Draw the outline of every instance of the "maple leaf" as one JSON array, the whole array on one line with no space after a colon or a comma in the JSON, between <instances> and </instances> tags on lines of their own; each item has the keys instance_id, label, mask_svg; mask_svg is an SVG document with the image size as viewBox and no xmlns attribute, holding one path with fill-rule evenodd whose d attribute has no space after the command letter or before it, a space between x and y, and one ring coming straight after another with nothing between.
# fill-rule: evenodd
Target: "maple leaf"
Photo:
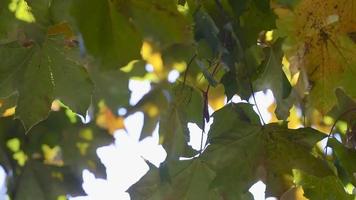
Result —
<instances>
[{"instance_id":1,"label":"maple leaf","mask_svg":"<svg viewBox=\"0 0 356 200\"><path fill-rule=\"evenodd\" d=\"M277 22L277 26L281 35L287 36L284 49L294 71L301 71L303 76L307 76L311 87L309 98L310 104L323 112L327 112L330 107L337 101L333 96L333 91L337 86L342 87L354 98L356 95L356 91L353 87L352 80L356 74L356 46L349 35L356 31L356 27L355 23L356 19L354 2L349 0L342 0L330 2L326 2L321 0L303 0L295 7L293 13L291 10L283 8L276 8L275 11L280 18Z\"/></svg>"}]
</instances>

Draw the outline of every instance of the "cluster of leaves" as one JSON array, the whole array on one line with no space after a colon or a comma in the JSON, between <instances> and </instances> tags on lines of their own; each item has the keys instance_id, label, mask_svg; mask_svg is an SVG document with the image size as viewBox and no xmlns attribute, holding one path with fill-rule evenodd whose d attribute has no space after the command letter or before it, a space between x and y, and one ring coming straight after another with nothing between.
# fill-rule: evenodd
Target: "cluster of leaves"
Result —
<instances>
[{"instance_id":1,"label":"cluster of leaves","mask_svg":"<svg viewBox=\"0 0 356 200\"><path fill-rule=\"evenodd\" d=\"M167 152L167 158L160 168L151 167L149 173L129 189L132 199L253 199L248 190L256 181L261 180L267 185L266 194L283 199L299 198L318 199L354 199L353 192L344 188L356 185L356 123L356 90L352 81L356 76L356 20L354 0L339 0L328 2L321 0L136 0L67 0L0 0L0 86L0 162L7 170L9 195L15 199L52 199L65 198L64 194L81 195L80 179L81 171L86 168L104 177L103 168L95 154L95 148L111 143L113 131L123 127L123 118L139 110L145 114L141 138L151 135L158 122L160 141ZM276 102L275 109L276 123L261 122L249 103L224 103L237 95L247 101L256 91L272 90ZM150 80L153 89L135 105L129 105L128 83L130 79ZM198 152L188 145L189 138L188 121L197 124L208 137L207 147L202 143ZM316 145L319 141L330 136L313 128L327 125L330 133L337 131L342 141L330 137L328 144L334 152L328 156ZM292 129L288 125L294 107L301 108L304 128ZM173 70L181 73L176 82L171 83L167 77ZM334 119L331 123L315 119L315 114ZM117 108L127 108L126 116L115 116ZM215 119L208 133L204 132L205 125L211 118ZM83 124L79 115L88 116L91 122ZM193 157L189 160L180 161L180 157ZM152 66L153 70L145 71L147 65ZM215 110L209 114L209 105Z\"/></svg>"}]
</instances>

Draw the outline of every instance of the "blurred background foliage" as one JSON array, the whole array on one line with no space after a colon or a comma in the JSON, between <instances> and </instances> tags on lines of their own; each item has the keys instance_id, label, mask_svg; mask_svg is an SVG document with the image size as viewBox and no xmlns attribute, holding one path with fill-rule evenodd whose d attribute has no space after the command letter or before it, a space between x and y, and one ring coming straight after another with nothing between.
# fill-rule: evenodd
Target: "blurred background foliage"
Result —
<instances>
[{"instance_id":1,"label":"blurred background foliage","mask_svg":"<svg viewBox=\"0 0 356 200\"><path fill-rule=\"evenodd\" d=\"M355 199L356 169L356 88L354 82L356 75L356 0L325 1L321 0L127 0L66 0L0 0L0 162L7 172L8 197L16 200L45 199L63 200L69 194L73 196L83 194L81 186L83 169L88 169L98 177L105 177L105 169L96 155L96 148L113 143L115 130L125 129L124 118L136 112L144 112L144 123L140 139L150 136L159 122L159 142L167 151L167 160L158 168L152 165L150 171L137 183L129 189L132 199L251 199L248 189L259 179L267 184L266 195L286 199ZM129 80L147 80L153 88L136 103L130 102ZM254 93L272 91L275 101L267 108L272 117L269 121L263 121ZM209 139L206 143L201 142L200 149L193 149L189 144L188 123L195 123ZM213 120L210 130L205 132L205 124ZM192 158L182 161L181 157ZM242 99L238 104L234 99Z\"/></svg>"}]
</instances>

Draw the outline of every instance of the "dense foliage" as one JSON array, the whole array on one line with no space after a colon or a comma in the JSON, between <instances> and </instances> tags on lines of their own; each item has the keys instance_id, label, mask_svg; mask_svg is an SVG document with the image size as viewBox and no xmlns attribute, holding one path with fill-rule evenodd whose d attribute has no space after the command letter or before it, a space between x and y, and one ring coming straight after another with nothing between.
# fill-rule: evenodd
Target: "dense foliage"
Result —
<instances>
[{"instance_id":1,"label":"dense foliage","mask_svg":"<svg viewBox=\"0 0 356 200\"><path fill-rule=\"evenodd\" d=\"M112 0L0 0L0 127L0 163L6 170L9 197L16 200L49 200L65 199L65 194L76 195L83 194L81 187L81 174L83 169L87 169L104 178L105 172L95 152L95 148L112 143L114 130L124 129L123 118L138 111L144 112L144 125L140 138L150 136L158 122L160 141L167 153L167 160L158 168L153 166L143 178L129 189L131 199L253 199L248 190L256 181L261 180L267 185L266 195L286 199L354 199L356 182L356 83L356 0L350 0ZM270 122L260 120L254 92L272 90L275 100L269 110L273 116ZM129 79L150 80L152 88L136 105L129 105ZM207 145L202 142L200 151L188 145L189 137L188 122L196 123L208 137ZM326 138L333 151L327 154L318 141ZM247 103L234 103L230 101L237 94ZM180 74L175 82L167 79L172 71ZM119 108L127 108L127 114L120 116L116 114ZM203 130L210 119L214 121L208 133ZM89 116L91 122L83 123L80 116ZM257 108L257 113L248 102L250 97ZM179 157L193 157L181 162ZM215 111L209 112L209 105Z\"/></svg>"}]
</instances>

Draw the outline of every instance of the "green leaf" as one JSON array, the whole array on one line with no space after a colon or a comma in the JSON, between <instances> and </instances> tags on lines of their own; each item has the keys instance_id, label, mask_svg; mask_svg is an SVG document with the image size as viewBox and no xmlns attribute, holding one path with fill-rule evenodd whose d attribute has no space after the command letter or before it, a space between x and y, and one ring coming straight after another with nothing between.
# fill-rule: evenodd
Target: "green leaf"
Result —
<instances>
[{"instance_id":1,"label":"green leaf","mask_svg":"<svg viewBox=\"0 0 356 200\"><path fill-rule=\"evenodd\" d=\"M196 88L183 84L185 83L178 82L172 89L172 95L174 98L174 102L172 102L176 107L180 118L185 122L182 123L189 123L187 122L196 123L202 130L203 128L202 116L203 110L203 98L201 92L196 89ZM185 131L186 135L188 133L186 129Z\"/></svg>"},{"instance_id":2,"label":"green leaf","mask_svg":"<svg viewBox=\"0 0 356 200\"><path fill-rule=\"evenodd\" d=\"M178 160L182 156L189 157L193 157L198 153L191 149L187 144L189 140L189 131L187 126L188 122L195 123L200 127L202 127L202 112L203 108L201 95L193 88L189 86L182 83L176 83L172 88L170 92L171 100L169 103L169 106L166 112L162 113L160 119L160 141L163 145L168 154L167 159L174 159Z\"/></svg>"},{"instance_id":3,"label":"green leaf","mask_svg":"<svg viewBox=\"0 0 356 200\"><path fill-rule=\"evenodd\" d=\"M266 192L267 196L279 196L293 186L292 169L301 169L316 176L321 177L332 174L326 163L314 155L313 146L325 136L323 134L309 128L290 130L283 126L272 124L261 127L257 116L253 111L251 105L247 104L230 104L213 114L214 121L209 132L211 139L211 143L203 155L204 160L212 165L217 174L212 186L213 188L217 188L219 192L224 194L229 198L240 197L246 195L252 184L261 179L266 183L267 187Z\"/></svg>"},{"instance_id":4,"label":"green leaf","mask_svg":"<svg viewBox=\"0 0 356 200\"><path fill-rule=\"evenodd\" d=\"M250 70L248 65L244 63L239 63L234 66L236 70L235 74L235 78L237 81L237 90L236 92L242 99L247 100L249 99L252 94L251 86L252 84L252 75L253 75Z\"/></svg>"},{"instance_id":5,"label":"green leaf","mask_svg":"<svg viewBox=\"0 0 356 200\"><path fill-rule=\"evenodd\" d=\"M193 160L183 161L176 163L172 163L168 167L168 175L171 181L168 183L162 181L162 177L160 175L159 169L152 169L144 176L140 182L135 184L129 189L132 199L138 200L149 199L170 199L174 200L185 199L189 200L202 199L218 199L218 196L211 191L209 191L209 185L213 178L214 178L215 174L210 168L210 167L203 162L197 159Z\"/></svg>"},{"instance_id":6,"label":"green leaf","mask_svg":"<svg viewBox=\"0 0 356 200\"><path fill-rule=\"evenodd\" d=\"M70 109L84 116L86 115L86 112L91 102L91 99L93 87L92 81L91 81L87 72L84 67L70 56L74 53L73 50L60 45L64 41L53 39L55 40L48 39L46 45L43 50L47 55L48 63L48 67L51 71L50 72L51 81L53 82L54 91L53 91L55 98L59 99L65 104L70 107Z\"/></svg>"},{"instance_id":7,"label":"green leaf","mask_svg":"<svg viewBox=\"0 0 356 200\"><path fill-rule=\"evenodd\" d=\"M0 65L0 97L6 97L10 95L14 92L16 86L15 85L13 80L16 78L17 74L18 70L19 71L26 66L27 62L31 55L31 50L25 48L21 48L17 42L9 42L11 43L7 43L0 45L0 55L2 59L2 65Z\"/></svg>"},{"instance_id":8,"label":"green leaf","mask_svg":"<svg viewBox=\"0 0 356 200\"><path fill-rule=\"evenodd\" d=\"M18 26L20 22L19 20L16 20L14 13L10 12L8 6L10 2L10 0L4 0L0 2L0 43L3 41L12 41L16 39L16 34L14 34L17 30Z\"/></svg>"},{"instance_id":9,"label":"green leaf","mask_svg":"<svg viewBox=\"0 0 356 200\"><path fill-rule=\"evenodd\" d=\"M240 199L248 194L249 189L259 178L255 176L259 166L259 162L263 156L263 142L258 133L254 130L245 129L246 134L241 136L237 141L226 139L216 140L209 145L202 156L209 164L213 166L213 170L216 171L216 176L212 183L211 188L215 188L223 196L228 199L232 199L236 198Z\"/></svg>"},{"instance_id":10,"label":"green leaf","mask_svg":"<svg viewBox=\"0 0 356 200\"><path fill-rule=\"evenodd\" d=\"M177 112L178 111L174 109L176 108L169 108L167 113L162 114L161 119L159 123L159 128L160 142L163 146L167 153L167 160L173 159L177 160L185 153L187 148L189 148L187 142L188 144L188 140L183 130L183 126L184 126L183 122L181 122ZM193 156L195 155L190 155Z\"/></svg>"},{"instance_id":11,"label":"green leaf","mask_svg":"<svg viewBox=\"0 0 356 200\"><path fill-rule=\"evenodd\" d=\"M140 58L140 49L142 44L141 37L134 26L129 20L129 19L119 12L114 1L105 1L95 0L87 1L81 0L79 1L74 1L72 8L72 13L76 21L80 31L83 37L85 46L89 53L98 58L102 64L102 68L113 69L124 66L132 60Z\"/></svg>"},{"instance_id":12,"label":"green leaf","mask_svg":"<svg viewBox=\"0 0 356 200\"><path fill-rule=\"evenodd\" d=\"M356 160L356 151L355 151L351 149L347 148L337 141L336 139L332 138L328 140L328 146L332 147L335 153L336 158L338 162L339 162L341 166L346 172L348 179L354 184L356 184L356 176L355 178L356 168L355 164Z\"/></svg>"},{"instance_id":13,"label":"green leaf","mask_svg":"<svg viewBox=\"0 0 356 200\"><path fill-rule=\"evenodd\" d=\"M19 89L19 96L18 103L16 109L16 113L15 117L21 120L26 130L28 130L41 121L47 118L49 114L52 101L54 100L53 94L53 90L54 84L51 79L51 69L49 68L50 64L49 64L47 59L41 59L42 55L41 50L34 49L32 55L31 59L28 63L27 67L23 69L23 81Z\"/></svg>"},{"instance_id":14,"label":"green leaf","mask_svg":"<svg viewBox=\"0 0 356 200\"><path fill-rule=\"evenodd\" d=\"M229 3L234 11L234 14L238 17L240 17L242 15L243 11L245 11L248 1L249 0L229 0Z\"/></svg>"},{"instance_id":15,"label":"green leaf","mask_svg":"<svg viewBox=\"0 0 356 200\"><path fill-rule=\"evenodd\" d=\"M4 57L4 61L5 65L2 65L1 70L3 71L0 83L0 87L4 87L6 92L1 95L6 96L16 91L20 92L16 110L16 117L22 121L27 131L41 121L47 118L50 111L52 101L57 98L67 105L74 111L80 114L85 115L91 101L93 86L85 69L76 61L71 58L74 50L64 46L64 41L60 38L48 38L42 47L35 45L29 48L25 48L14 42L5 44L0 46L0 55Z\"/></svg>"},{"instance_id":16,"label":"green leaf","mask_svg":"<svg viewBox=\"0 0 356 200\"><path fill-rule=\"evenodd\" d=\"M6 110L15 106L16 106L18 96L16 93L6 98L0 99L0 101L2 105L0 107L0 116L3 115Z\"/></svg>"},{"instance_id":17,"label":"green leaf","mask_svg":"<svg viewBox=\"0 0 356 200\"><path fill-rule=\"evenodd\" d=\"M293 174L294 178L296 184L302 186L304 191L304 196L312 200L322 199L329 200L339 199L346 200L350 200L354 199L351 195L347 194L342 184L335 176L317 177L306 173L300 170L293 170Z\"/></svg>"},{"instance_id":18,"label":"green leaf","mask_svg":"<svg viewBox=\"0 0 356 200\"><path fill-rule=\"evenodd\" d=\"M239 18L242 31L243 39L242 41L247 47L256 44L258 38L260 33L265 30L270 30L275 28L275 21L276 17L269 5L269 0L250 0L248 4L246 5L246 9L243 13L241 17Z\"/></svg>"},{"instance_id":19,"label":"green leaf","mask_svg":"<svg viewBox=\"0 0 356 200\"><path fill-rule=\"evenodd\" d=\"M220 81L224 86L224 92L227 97L227 99L228 101L232 99L232 98L236 93L238 89L238 86L236 78L236 74L232 71L229 71L225 73L221 79L221 81Z\"/></svg>"},{"instance_id":20,"label":"green leaf","mask_svg":"<svg viewBox=\"0 0 356 200\"><path fill-rule=\"evenodd\" d=\"M270 134L268 139L267 137L265 142L267 154L265 158L266 181L265 182L267 186L266 191L266 196L279 196L289 189L293 185L292 176L292 169L300 169L308 173L318 177L324 177L328 175L332 175L332 172L327 163L320 159L321 155L315 156L313 149L314 145L324 137L321 135L317 135L313 129L303 129L289 130L285 128L276 128L271 127L272 130L268 130L268 127L266 127L264 134Z\"/></svg>"},{"instance_id":21,"label":"green leaf","mask_svg":"<svg viewBox=\"0 0 356 200\"><path fill-rule=\"evenodd\" d=\"M225 94L226 94L229 101L235 93L245 100L248 100L252 93L251 87L252 81L254 77L253 76L256 72L259 66L263 60L264 56L262 49L258 46L254 45L244 50L242 48L239 40L238 40L236 35L232 32L236 45L235 49L229 54L222 58L226 60L224 61L229 67L229 71L225 73L220 82L224 85L225 90Z\"/></svg>"},{"instance_id":22,"label":"green leaf","mask_svg":"<svg viewBox=\"0 0 356 200\"><path fill-rule=\"evenodd\" d=\"M281 62L279 55L275 59L272 48L269 48L272 50L265 52L264 53L264 49L260 46L256 45L253 45L248 48L245 51L246 62L248 74L253 74L257 72L260 67L260 65L263 70L262 71L268 74L268 68L275 68L279 69L275 65ZM262 64L265 59L266 55L265 55L266 53L268 58L267 59L271 62L266 62L262 67L261 64Z\"/></svg>"},{"instance_id":23,"label":"green leaf","mask_svg":"<svg viewBox=\"0 0 356 200\"><path fill-rule=\"evenodd\" d=\"M354 119L356 116L355 112L356 110L356 102L351 97L347 95L343 89L339 88L338 87L335 91L335 95L337 98L337 105L336 105L332 108L328 114L328 115L332 117L336 120L336 119L340 120L344 120L351 123L350 125L352 125L352 119Z\"/></svg>"},{"instance_id":24,"label":"green leaf","mask_svg":"<svg viewBox=\"0 0 356 200\"><path fill-rule=\"evenodd\" d=\"M72 16L71 17L70 12L68 12L71 8L73 1L67 1L55 0L51 0L50 7L50 13L51 19L53 22L55 24L63 22L70 22L70 24L74 24L73 22L74 20Z\"/></svg>"},{"instance_id":25,"label":"green leaf","mask_svg":"<svg viewBox=\"0 0 356 200\"><path fill-rule=\"evenodd\" d=\"M118 8L132 18L133 22L142 35L143 35L144 39L152 41L162 48L164 48L177 43L188 43L192 42L192 36L191 25L189 19L177 11L177 4L175 1L157 0L147 1L133 0L128 1L122 1Z\"/></svg>"},{"instance_id":26,"label":"green leaf","mask_svg":"<svg viewBox=\"0 0 356 200\"><path fill-rule=\"evenodd\" d=\"M110 107L110 109L114 111L121 107L127 107L129 102L129 97L130 93L128 89L128 82L129 76L121 71L117 70L104 71L99 69L95 66L89 66L88 71L94 84L94 98L95 102L99 102L100 100L104 100L106 105Z\"/></svg>"},{"instance_id":27,"label":"green leaf","mask_svg":"<svg viewBox=\"0 0 356 200\"><path fill-rule=\"evenodd\" d=\"M292 7L293 7L297 5L300 0L274 0L279 4L287 6Z\"/></svg>"},{"instance_id":28,"label":"green leaf","mask_svg":"<svg viewBox=\"0 0 356 200\"><path fill-rule=\"evenodd\" d=\"M222 137L228 135L232 132L238 131L238 133L242 133L252 128L253 129L261 124L258 115L255 113L250 104L245 103L241 103L237 104L232 103L224 106L224 107L213 113L212 117L214 118L214 122L211 126L208 137L212 139Z\"/></svg>"},{"instance_id":29,"label":"green leaf","mask_svg":"<svg viewBox=\"0 0 356 200\"><path fill-rule=\"evenodd\" d=\"M218 54L222 49L218 36L219 30L216 26L215 23L209 15L208 13L201 9L199 9L195 14L194 16L195 20L195 40L199 41L203 39L205 40L210 47L212 51L214 56L217 56Z\"/></svg>"},{"instance_id":30,"label":"green leaf","mask_svg":"<svg viewBox=\"0 0 356 200\"><path fill-rule=\"evenodd\" d=\"M151 91L144 96L137 104L129 109L127 115L133 114L134 113L140 111L144 113L144 125L141 132L140 139L142 139L148 136L151 136L160 118L160 114L166 111L168 108L169 103L166 94L165 96L166 92L162 87L164 86L156 86L155 88L151 89Z\"/></svg>"},{"instance_id":31,"label":"green leaf","mask_svg":"<svg viewBox=\"0 0 356 200\"><path fill-rule=\"evenodd\" d=\"M74 126L78 126L78 124L72 124L69 119L66 115L64 110L61 110L57 112L51 112L50 116L45 120L34 127L29 131L29 135L31 135L31 137L27 139L26 146L26 153L30 155L33 154L42 154L42 145L46 144L51 147L54 147L60 145L64 132L68 131ZM19 133L23 135L23 132Z\"/></svg>"},{"instance_id":32,"label":"green leaf","mask_svg":"<svg viewBox=\"0 0 356 200\"><path fill-rule=\"evenodd\" d=\"M218 82L214 79L213 74L211 74L206 66L207 63L196 59L196 61L195 59L197 65L198 65L202 72L204 76L208 81L211 86L216 87L218 83L216 83Z\"/></svg>"},{"instance_id":33,"label":"green leaf","mask_svg":"<svg viewBox=\"0 0 356 200\"><path fill-rule=\"evenodd\" d=\"M47 26L50 25L50 14L49 9L51 5L52 0L26 0L32 11L36 20L36 23Z\"/></svg>"},{"instance_id":34,"label":"green leaf","mask_svg":"<svg viewBox=\"0 0 356 200\"><path fill-rule=\"evenodd\" d=\"M282 69L282 61L283 53L281 48L282 40L277 40L273 46L266 49L266 55L267 57L261 67L262 68L258 78L254 83L255 86L254 89L259 90L263 90L270 89L272 90L277 103L277 109L282 100L288 97L291 91L291 86L285 74Z\"/></svg>"}]
</instances>

